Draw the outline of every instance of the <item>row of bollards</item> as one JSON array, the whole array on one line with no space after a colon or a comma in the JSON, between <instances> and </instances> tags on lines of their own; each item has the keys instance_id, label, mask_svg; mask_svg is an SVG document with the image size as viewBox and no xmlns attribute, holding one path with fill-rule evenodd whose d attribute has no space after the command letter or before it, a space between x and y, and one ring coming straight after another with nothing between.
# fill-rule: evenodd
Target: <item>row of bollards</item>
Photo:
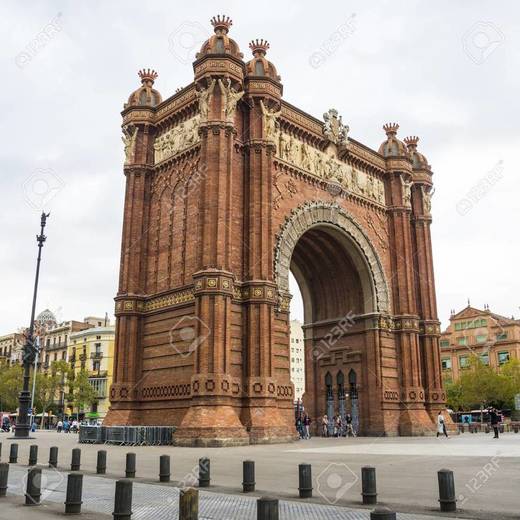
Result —
<instances>
[{"instance_id":1,"label":"row of bollards","mask_svg":"<svg viewBox=\"0 0 520 520\"><path fill-rule=\"evenodd\" d=\"M78 473L81 467L81 448L72 448L71 469L67 484L66 513L74 514L81 510L81 501L82 475ZM452 470L443 469L438 472L439 502L441 512L456 512L456 501L454 478ZM39 502L39 487L35 483L41 481L41 469L36 468L38 456L38 445L31 445L29 453L29 470L27 482L26 504ZM376 468L368 466L361 468L362 501L364 505L377 505ZM136 453L126 453L125 480L119 481L116 487L116 505L126 503L131 495L126 483L136 476ZM298 468L299 484L299 497L304 499L313 497L312 469L310 464L300 464ZM255 462L247 459L243 464L243 476L242 487L244 493L255 491ZM198 487L203 488L211 486L210 458L204 457L199 459ZM159 482L170 482L171 475L170 456L161 454L159 462ZM97 450L96 474L106 474L107 462L107 450ZM9 464L0 463L0 496L6 495ZM277 518L270 513L274 506L271 498L264 498L259 507L263 515L258 517L263 519ZM49 467L56 468L58 464L58 447L51 447L49 454ZM9 463L18 463L18 443L10 444ZM131 510L122 506L116 516L122 520L131 518ZM382 520L393 518L390 512L386 512L381 509L376 509L373 514ZM192 498L184 498L188 503ZM194 508L186 505L186 509ZM0 457L2 447L0 442Z\"/></svg>"}]
</instances>

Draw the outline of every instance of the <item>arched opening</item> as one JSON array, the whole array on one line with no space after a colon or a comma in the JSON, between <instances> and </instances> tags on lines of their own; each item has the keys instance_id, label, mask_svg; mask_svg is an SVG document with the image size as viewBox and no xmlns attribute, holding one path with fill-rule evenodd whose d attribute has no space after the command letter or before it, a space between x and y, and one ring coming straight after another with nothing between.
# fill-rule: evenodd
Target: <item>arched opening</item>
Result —
<instances>
[{"instance_id":1,"label":"arched opening","mask_svg":"<svg viewBox=\"0 0 520 520\"><path fill-rule=\"evenodd\" d=\"M358 400L361 389L356 375L364 370L362 360L367 340L363 316L378 310L371 271L362 252L345 231L329 223L319 223L309 228L297 239L290 258L289 288L291 295L291 377L295 386L295 397L299 397L297 390L297 380L300 369L305 372L305 389L303 393L304 408L313 421L316 431L330 435L346 433L347 415L351 416L355 430L359 431L363 421ZM303 355L296 350L296 331L300 321L305 344ZM323 429L323 415L327 415L328 425ZM304 358L304 367L299 361Z\"/></svg>"}]
</instances>

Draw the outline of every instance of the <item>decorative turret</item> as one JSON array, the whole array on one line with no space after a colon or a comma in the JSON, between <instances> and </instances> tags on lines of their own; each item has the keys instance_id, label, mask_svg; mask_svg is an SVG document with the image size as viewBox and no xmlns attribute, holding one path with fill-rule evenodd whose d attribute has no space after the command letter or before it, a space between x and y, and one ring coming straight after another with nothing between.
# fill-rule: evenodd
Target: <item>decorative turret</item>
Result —
<instances>
[{"instance_id":1,"label":"decorative turret","mask_svg":"<svg viewBox=\"0 0 520 520\"><path fill-rule=\"evenodd\" d=\"M276 81L280 81L281 79L276 70L275 66L265 58L266 53L270 46L267 40L257 39L250 42L249 47L253 54L253 59L248 62L246 66L247 74L249 76L266 76Z\"/></svg>"},{"instance_id":2,"label":"decorative turret","mask_svg":"<svg viewBox=\"0 0 520 520\"><path fill-rule=\"evenodd\" d=\"M213 25L215 34L213 35L203 44L199 53L197 53L196 58L199 59L208 54L228 54L240 59L242 59L243 55L240 51L238 44L232 39L228 37L229 30L233 22L228 16L222 15L217 15L210 20L211 24Z\"/></svg>"},{"instance_id":3,"label":"decorative turret","mask_svg":"<svg viewBox=\"0 0 520 520\"><path fill-rule=\"evenodd\" d=\"M152 88L155 80L158 77L158 73L154 70L148 69L143 69L138 72L138 74L141 79L142 86L131 94L125 107L126 108L130 106L149 106L154 107L162 102L161 94L156 90Z\"/></svg>"},{"instance_id":4,"label":"decorative turret","mask_svg":"<svg viewBox=\"0 0 520 520\"><path fill-rule=\"evenodd\" d=\"M405 144L396 137L397 131L399 129L399 125L396 123L386 123L383 127L386 133L387 137L386 141L382 143L379 149L379 153L385 157L391 157L408 156L407 148L406 148Z\"/></svg>"},{"instance_id":5,"label":"decorative turret","mask_svg":"<svg viewBox=\"0 0 520 520\"><path fill-rule=\"evenodd\" d=\"M420 138L416 136L410 136L403 139L407 146L408 151L412 160L412 164L414 169L420 169L431 170L427 160L424 155L417 151L417 144Z\"/></svg>"}]
</instances>

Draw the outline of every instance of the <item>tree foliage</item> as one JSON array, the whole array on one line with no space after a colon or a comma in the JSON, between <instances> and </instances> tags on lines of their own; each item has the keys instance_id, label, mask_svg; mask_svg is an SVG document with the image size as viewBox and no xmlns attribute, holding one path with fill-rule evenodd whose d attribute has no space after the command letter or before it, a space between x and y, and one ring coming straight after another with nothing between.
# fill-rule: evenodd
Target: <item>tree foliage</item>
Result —
<instances>
[{"instance_id":1,"label":"tree foliage","mask_svg":"<svg viewBox=\"0 0 520 520\"><path fill-rule=\"evenodd\" d=\"M18 398L23 385L23 366L15 364L10 366L4 363L0 363L0 410L7 412L15 412L18 407Z\"/></svg>"},{"instance_id":2,"label":"tree foliage","mask_svg":"<svg viewBox=\"0 0 520 520\"><path fill-rule=\"evenodd\" d=\"M514 396L520 392L520 360L514 359L502 365L499 372L482 362L476 355L470 360L470 366L463 370L458 381L451 382L448 378L445 382L448 406L456 411L483 408L494 406L498 408L514 408Z\"/></svg>"},{"instance_id":3,"label":"tree foliage","mask_svg":"<svg viewBox=\"0 0 520 520\"><path fill-rule=\"evenodd\" d=\"M89 382L88 372L84 370L80 370L75 376L70 385L70 389L73 405L78 411L78 413L86 407L90 407L95 402L97 397L97 393L93 386Z\"/></svg>"}]
</instances>

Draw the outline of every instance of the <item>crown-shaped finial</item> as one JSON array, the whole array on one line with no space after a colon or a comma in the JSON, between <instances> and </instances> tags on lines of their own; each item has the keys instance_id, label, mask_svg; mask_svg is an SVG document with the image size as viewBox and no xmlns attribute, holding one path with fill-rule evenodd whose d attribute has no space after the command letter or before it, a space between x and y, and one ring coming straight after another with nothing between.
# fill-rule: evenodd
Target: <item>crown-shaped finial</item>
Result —
<instances>
[{"instance_id":1,"label":"crown-shaped finial","mask_svg":"<svg viewBox=\"0 0 520 520\"><path fill-rule=\"evenodd\" d=\"M417 148L417 144L419 140L419 137L415 136L409 136L404 138L404 141L409 149L414 150Z\"/></svg>"},{"instance_id":2,"label":"crown-shaped finial","mask_svg":"<svg viewBox=\"0 0 520 520\"><path fill-rule=\"evenodd\" d=\"M141 79L142 83L149 82L153 85L154 81L158 77L158 73L155 70L147 68L149 69L143 69L139 70L138 74Z\"/></svg>"},{"instance_id":3,"label":"crown-shaped finial","mask_svg":"<svg viewBox=\"0 0 520 520\"><path fill-rule=\"evenodd\" d=\"M259 55L265 55L270 46L267 40L261 39L255 39L257 40L252 40L249 44L249 48L250 48L254 56Z\"/></svg>"},{"instance_id":4,"label":"crown-shaped finial","mask_svg":"<svg viewBox=\"0 0 520 520\"><path fill-rule=\"evenodd\" d=\"M210 21L213 26L216 34L221 31L227 34L233 22L229 16L223 15L218 15L213 17Z\"/></svg>"},{"instance_id":5,"label":"crown-shaped finial","mask_svg":"<svg viewBox=\"0 0 520 520\"><path fill-rule=\"evenodd\" d=\"M399 124L395 123L388 123L382 126L385 131L388 137L393 136L395 136L399 127Z\"/></svg>"}]
</instances>

